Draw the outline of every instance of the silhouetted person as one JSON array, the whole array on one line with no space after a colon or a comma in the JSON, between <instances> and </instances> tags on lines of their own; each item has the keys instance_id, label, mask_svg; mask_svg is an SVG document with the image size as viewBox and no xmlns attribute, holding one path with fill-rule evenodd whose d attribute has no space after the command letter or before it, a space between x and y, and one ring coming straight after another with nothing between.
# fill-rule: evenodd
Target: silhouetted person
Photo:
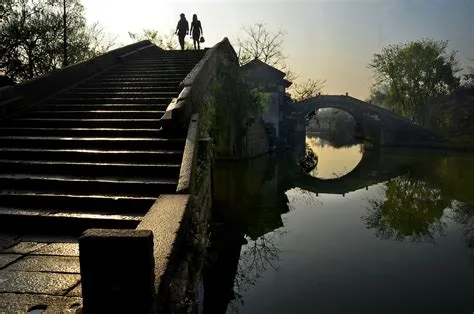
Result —
<instances>
[{"instance_id":1,"label":"silhouetted person","mask_svg":"<svg viewBox=\"0 0 474 314\"><path fill-rule=\"evenodd\" d=\"M193 14L193 19L191 24L191 28L190 32L193 39L194 47L195 51L196 49L196 45L198 50L200 49L200 39L203 32L202 29L201 23L198 19L196 14Z\"/></svg>"},{"instance_id":2,"label":"silhouetted person","mask_svg":"<svg viewBox=\"0 0 474 314\"><path fill-rule=\"evenodd\" d=\"M177 25L176 32L174 32L178 35L179 41L179 43L181 47L181 50L184 50L184 41L185 37L189 32L189 24L185 17L185 15L186 14L182 13L180 15L180 20L179 20Z\"/></svg>"}]
</instances>

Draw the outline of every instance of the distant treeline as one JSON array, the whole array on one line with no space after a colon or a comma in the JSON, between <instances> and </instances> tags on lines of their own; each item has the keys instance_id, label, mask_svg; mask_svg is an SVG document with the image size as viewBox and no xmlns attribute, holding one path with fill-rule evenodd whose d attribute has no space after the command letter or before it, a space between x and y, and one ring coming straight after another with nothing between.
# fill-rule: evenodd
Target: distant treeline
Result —
<instances>
[{"instance_id":1,"label":"distant treeline","mask_svg":"<svg viewBox=\"0 0 474 314\"><path fill-rule=\"evenodd\" d=\"M17 83L61 68L66 65L83 61L108 51L113 45L113 39L108 38L99 24L95 23L88 25L86 21L84 7L79 0L67 0L65 11L62 0L2 0L0 7L0 75L5 76ZM7 83L6 78L3 83Z\"/></svg>"}]
</instances>

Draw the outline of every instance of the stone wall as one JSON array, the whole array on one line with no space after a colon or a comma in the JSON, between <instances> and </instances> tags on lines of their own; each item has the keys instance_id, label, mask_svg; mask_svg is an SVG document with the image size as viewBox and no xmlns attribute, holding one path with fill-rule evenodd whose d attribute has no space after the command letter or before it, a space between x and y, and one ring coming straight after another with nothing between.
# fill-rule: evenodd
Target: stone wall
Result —
<instances>
[{"instance_id":1,"label":"stone wall","mask_svg":"<svg viewBox=\"0 0 474 314\"><path fill-rule=\"evenodd\" d=\"M255 119L252 123L248 125L246 134L244 140L244 153L245 158L251 158L270 152L270 147L269 140L265 126L261 119Z\"/></svg>"}]
</instances>

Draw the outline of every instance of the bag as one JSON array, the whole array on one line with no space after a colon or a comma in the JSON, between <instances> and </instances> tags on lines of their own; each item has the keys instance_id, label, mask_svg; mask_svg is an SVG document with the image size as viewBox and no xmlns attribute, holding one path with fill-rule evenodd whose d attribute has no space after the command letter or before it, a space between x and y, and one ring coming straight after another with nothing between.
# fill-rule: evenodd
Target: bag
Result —
<instances>
[{"instance_id":1,"label":"bag","mask_svg":"<svg viewBox=\"0 0 474 314\"><path fill-rule=\"evenodd\" d=\"M202 35L200 38L200 43L204 43L205 41L204 37Z\"/></svg>"}]
</instances>

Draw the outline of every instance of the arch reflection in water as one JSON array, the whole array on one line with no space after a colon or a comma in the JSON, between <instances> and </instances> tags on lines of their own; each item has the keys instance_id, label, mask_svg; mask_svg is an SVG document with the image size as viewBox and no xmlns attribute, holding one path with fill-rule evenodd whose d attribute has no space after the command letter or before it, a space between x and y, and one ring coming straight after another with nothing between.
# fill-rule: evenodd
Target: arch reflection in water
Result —
<instances>
[{"instance_id":1,"label":"arch reflection in water","mask_svg":"<svg viewBox=\"0 0 474 314\"><path fill-rule=\"evenodd\" d=\"M330 142L319 137L308 134L306 138L306 142L309 147L316 155L318 159L317 166L309 174L315 177L322 179L330 179L339 178L349 173L356 168L362 159L363 155L363 144L354 142L341 147L334 147Z\"/></svg>"}]
</instances>

